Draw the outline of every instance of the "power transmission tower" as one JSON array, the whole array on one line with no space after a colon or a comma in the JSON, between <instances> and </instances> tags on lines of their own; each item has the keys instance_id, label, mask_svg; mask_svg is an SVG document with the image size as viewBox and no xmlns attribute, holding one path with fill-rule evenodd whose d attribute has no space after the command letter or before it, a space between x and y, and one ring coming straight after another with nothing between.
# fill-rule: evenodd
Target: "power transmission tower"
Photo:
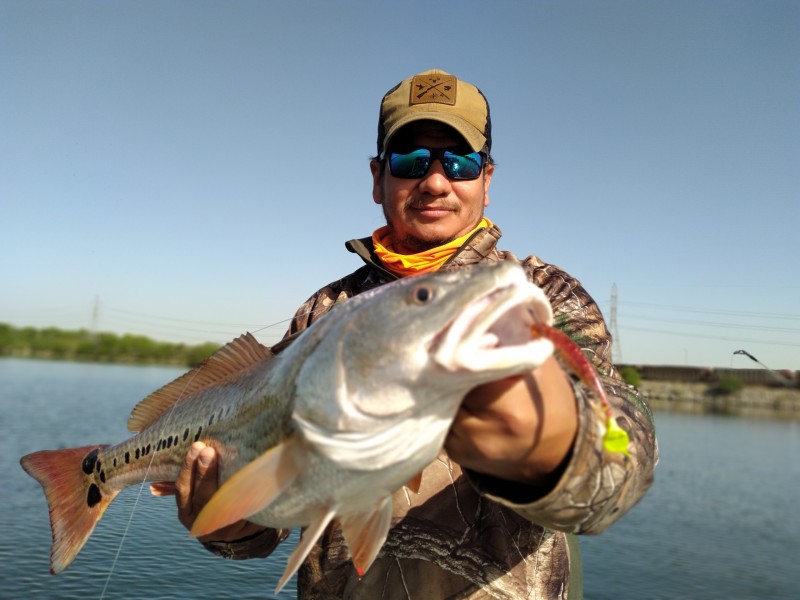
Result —
<instances>
[{"instance_id":1,"label":"power transmission tower","mask_svg":"<svg viewBox=\"0 0 800 600\"><path fill-rule=\"evenodd\" d=\"M97 344L99 339L98 334L98 328L100 313L100 304L99 295L96 295L95 298L92 313L90 332L90 336L94 341L95 344Z\"/></svg>"},{"instance_id":2,"label":"power transmission tower","mask_svg":"<svg viewBox=\"0 0 800 600\"><path fill-rule=\"evenodd\" d=\"M618 330L617 323L617 284L613 282L611 296L610 323L611 334L614 342L612 348L612 359L614 363L622 363L621 341Z\"/></svg>"}]
</instances>

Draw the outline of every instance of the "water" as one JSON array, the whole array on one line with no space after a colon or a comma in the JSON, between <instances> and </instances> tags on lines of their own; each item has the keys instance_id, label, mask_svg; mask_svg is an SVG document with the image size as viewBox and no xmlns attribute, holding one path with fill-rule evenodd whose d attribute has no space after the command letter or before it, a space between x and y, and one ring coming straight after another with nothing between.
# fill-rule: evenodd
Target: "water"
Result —
<instances>
[{"instance_id":1,"label":"water","mask_svg":"<svg viewBox=\"0 0 800 600\"><path fill-rule=\"evenodd\" d=\"M188 536L178 521L172 498L152 498L146 490L127 489L112 505L72 567L55 577L48 575L50 536L46 504L38 484L19 468L19 456L37 450L106 442L115 443L129 436L124 426L131 409L141 398L181 373L181 369L67 363L0 359L0 456L0 473L3 481L0 526L0 598L270 598L293 545L285 543L268 560L228 561L214 557ZM800 598L796 565L800 552L800 519L792 508L800 490L800 424L658 413L657 418L661 457L653 489L637 507L601 536L582 538L586 600ZM293 579L278 598L293 598L296 594Z\"/></svg>"}]
</instances>

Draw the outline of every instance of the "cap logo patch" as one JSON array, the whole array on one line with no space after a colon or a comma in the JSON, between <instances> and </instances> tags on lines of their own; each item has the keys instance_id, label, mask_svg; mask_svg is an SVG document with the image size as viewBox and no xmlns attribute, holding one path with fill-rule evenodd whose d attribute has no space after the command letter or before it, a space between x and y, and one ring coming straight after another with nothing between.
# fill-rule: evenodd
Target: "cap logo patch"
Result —
<instances>
[{"instance_id":1,"label":"cap logo patch","mask_svg":"<svg viewBox=\"0 0 800 600\"><path fill-rule=\"evenodd\" d=\"M455 105L456 99L457 77L446 75L430 74L432 75L418 75L413 78L411 84L411 90L410 105L414 105L428 103L435 103L451 105Z\"/></svg>"}]
</instances>

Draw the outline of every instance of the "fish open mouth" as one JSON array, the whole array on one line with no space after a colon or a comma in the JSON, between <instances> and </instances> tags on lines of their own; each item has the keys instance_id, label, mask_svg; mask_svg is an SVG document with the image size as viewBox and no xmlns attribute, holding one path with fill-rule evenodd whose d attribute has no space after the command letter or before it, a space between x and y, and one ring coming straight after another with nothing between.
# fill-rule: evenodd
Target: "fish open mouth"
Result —
<instances>
[{"instance_id":1,"label":"fish open mouth","mask_svg":"<svg viewBox=\"0 0 800 600\"><path fill-rule=\"evenodd\" d=\"M498 286L466 305L440 335L435 353L437 362L448 371L494 371L514 373L535 368L553 352L552 342L544 339L531 339L531 325L537 322L552 323L552 310L548 300L539 288L527 281L523 273L519 271L519 278Z\"/></svg>"}]
</instances>

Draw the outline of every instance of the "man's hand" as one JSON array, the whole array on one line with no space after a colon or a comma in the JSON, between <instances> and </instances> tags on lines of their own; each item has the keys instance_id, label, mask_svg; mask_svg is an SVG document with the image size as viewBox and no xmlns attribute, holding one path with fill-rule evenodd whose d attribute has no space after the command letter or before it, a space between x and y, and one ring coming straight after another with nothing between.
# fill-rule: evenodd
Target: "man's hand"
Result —
<instances>
[{"instance_id":1,"label":"man's hand","mask_svg":"<svg viewBox=\"0 0 800 600\"><path fill-rule=\"evenodd\" d=\"M207 446L201 442L195 442L188 452L183 466L173 486L160 483L152 490L159 495L176 494L179 521L189 530L199 513L219 487L218 478L218 463L216 453L213 447ZM243 520L206 535L198 538L200 542L217 541L230 542L240 540L265 530L264 526Z\"/></svg>"},{"instance_id":2,"label":"man's hand","mask_svg":"<svg viewBox=\"0 0 800 600\"><path fill-rule=\"evenodd\" d=\"M468 394L457 413L445 444L448 455L462 466L477 472L508 480L534 485L546 480L547 476L559 466L571 448L578 428L577 408L571 383L557 361L552 356L540 367L531 373L480 386Z\"/></svg>"}]
</instances>

